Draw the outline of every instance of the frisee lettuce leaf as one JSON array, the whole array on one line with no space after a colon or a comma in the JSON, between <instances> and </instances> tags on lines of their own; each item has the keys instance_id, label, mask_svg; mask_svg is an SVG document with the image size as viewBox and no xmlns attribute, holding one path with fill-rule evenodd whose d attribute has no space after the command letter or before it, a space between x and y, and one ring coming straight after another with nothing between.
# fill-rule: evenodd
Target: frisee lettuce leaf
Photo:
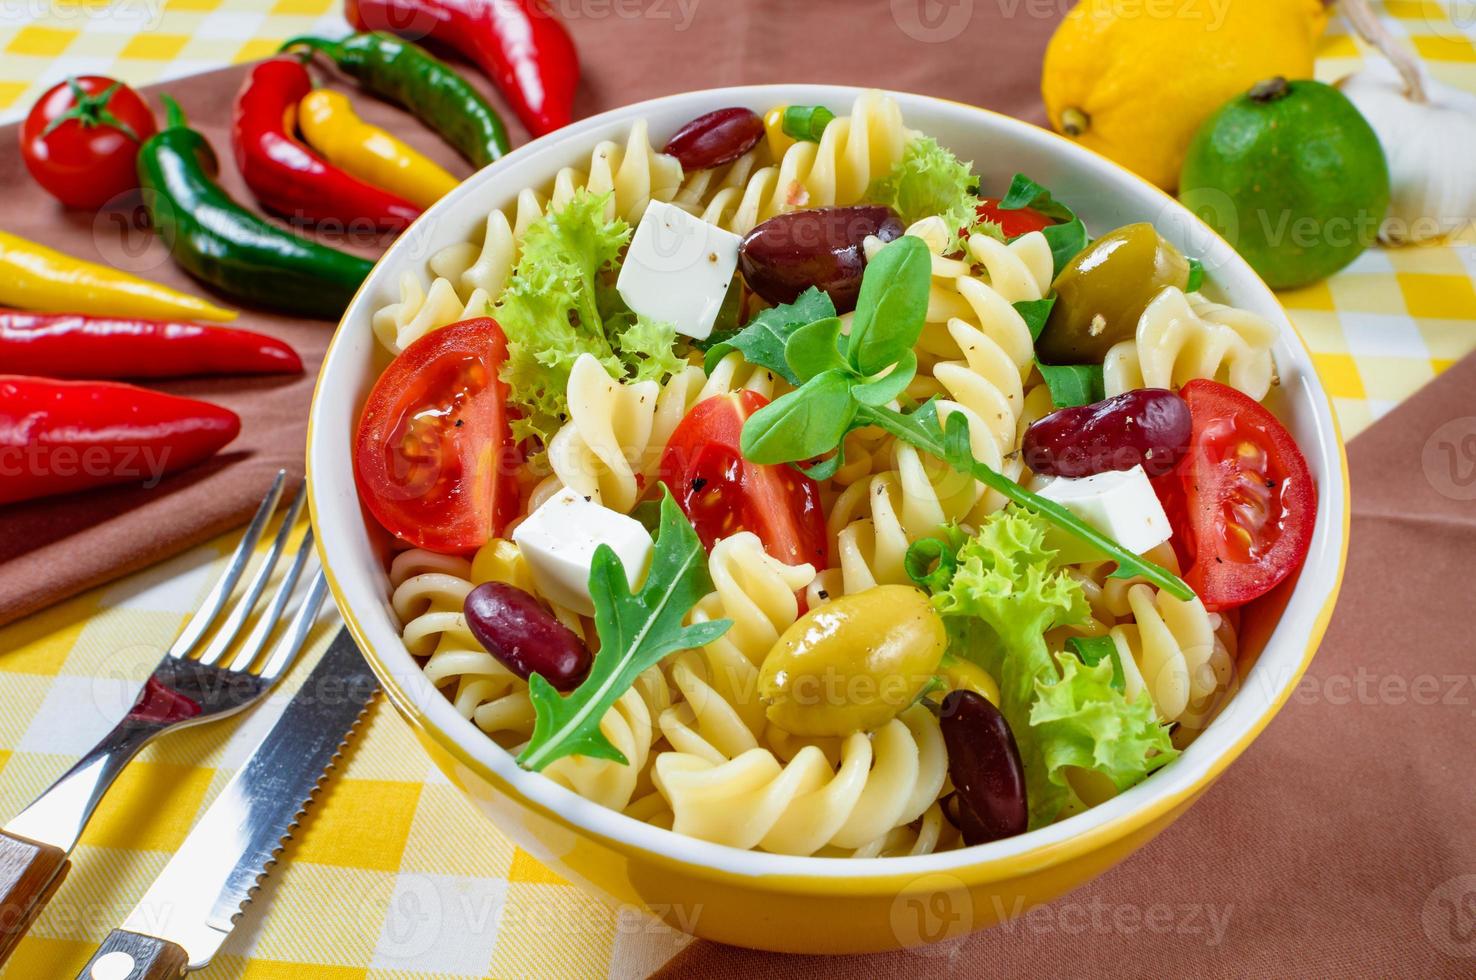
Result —
<instances>
[{"instance_id":1,"label":"frisee lettuce leaf","mask_svg":"<svg viewBox=\"0 0 1476 980\"><path fill-rule=\"evenodd\" d=\"M639 674L672 652L704 646L728 631L731 620L715 620L683 626L683 621L697 601L712 588L705 551L694 529L663 484L659 522L650 569L638 590L631 592L621 560L607 544L596 549L589 580L600 644L587 677L573 692L562 696L545 678L535 673L529 678L529 693L536 715L533 733L517 762L537 772L558 759L574 754L629 764L629 760L605 736L599 726L609 708L630 688Z\"/></svg>"},{"instance_id":2,"label":"frisee lettuce leaf","mask_svg":"<svg viewBox=\"0 0 1476 980\"><path fill-rule=\"evenodd\" d=\"M508 338L508 358L499 376L508 385L514 438L521 440L532 438L545 445L567 417L566 387L573 364L584 352L595 356L614 378L660 379L680 368L674 327L638 316L627 308L613 287L621 253L631 237L631 228L624 220L608 216L609 193L596 195L581 188L566 204L529 225L522 239L520 257L492 314Z\"/></svg>"},{"instance_id":3,"label":"frisee lettuce leaf","mask_svg":"<svg viewBox=\"0 0 1476 980\"><path fill-rule=\"evenodd\" d=\"M982 232L998 238L1003 238L997 226L979 218L977 190L979 181L968 162L962 162L948 149L929 137L918 137L907 143L901 158L887 175L873 182L865 195L866 200L894 207L907 225L934 215L941 216L949 228L960 232L952 250L960 249L973 232Z\"/></svg>"},{"instance_id":4,"label":"frisee lettuce leaf","mask_svg":"<svg viewBox=\"0 0 1476 980\"><path fill-rule=\"evenodd\" d=\"M1001 710L1021 749L1032 829L1052 822L1070 797L1064 767L1078 766L1103 772L1120 789L1132 785L1176 755L1148 697L1130 703L1114 686L1111 658L1087 667L1071 655L1055 657L1043 639L1047 630L1080 622L1090 613L1080 585L1055 564L1056 554L1044 544L1048 521L1024 508L1012 507L988 517L973 537L964 541L951 562L937 565L952 572L946 584L935 579L933 602L950 630L950 652L970 657L992 673L1001 686ZM955 624L962 617L976 626Z\"/></svg>"}]
</instances>

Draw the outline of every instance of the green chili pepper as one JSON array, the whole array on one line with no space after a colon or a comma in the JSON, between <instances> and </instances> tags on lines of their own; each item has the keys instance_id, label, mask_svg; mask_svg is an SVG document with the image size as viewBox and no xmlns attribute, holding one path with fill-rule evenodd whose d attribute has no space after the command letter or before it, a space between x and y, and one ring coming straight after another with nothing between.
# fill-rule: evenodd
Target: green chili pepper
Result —
<instances>
[{"instance_id":1,"label":"green chili pepper","mask_svg":"<svg viewBox=\"0 0 1476 980\"><path fill-rule=\"evenodd\" d=\"M509 151L509 142L502 119L480 94L450 66L414 43L380 32L354 34L339 42L305 35L293 38L281 45L283 51L302 46L326 55L370 92L401 105L440 134L471 163L480 168L494 162Z\"/></svg>"},{"instance_id":2,"label":"green chili pepper","mask_svg":"<svg viewBox=\"0 0 1476 980\"><path fill-rule=\"evenodd\" d=\"M230 295L268 307L331 319L338 318L374 264L368 260L315 243L264 221L235 202L211 178L218 161L204 136L189 128L180 107L169 96L161 96L167 111L166 126L139 148L138 167L144 199L154 227L176 261L190 274Z\"/></svg>"}]
</instances>

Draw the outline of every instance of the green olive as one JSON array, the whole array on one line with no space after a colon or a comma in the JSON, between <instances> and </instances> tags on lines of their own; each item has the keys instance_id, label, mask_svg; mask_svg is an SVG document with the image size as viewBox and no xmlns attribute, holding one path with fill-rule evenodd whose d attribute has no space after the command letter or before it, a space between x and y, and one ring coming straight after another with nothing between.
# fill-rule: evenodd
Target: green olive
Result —
<instances>
[{"instance_id":1,"label":"green olive","mask_svg":"<svg viewBox=\"0 0 1476 980\"><path fill-rule=\"evenodd\" d=\"M909 706L936 674L946 645L946 630L924 592L910 586L886 585L836 599L805 614L783 633L763 661L758 688L769 720L784 731L803 736L840 736L879 728Z\"/></svg>"},{"instance_id":2,"label":"green olive","mask_svg":"<svg viewBox=\"0 0 1476 980\"><path fill-rule=\"evenodd\" d=\"M1052 285L1058 297L1036 346L1039 357L1047 364L1084 364L1101 362L1110 347L1123 340L1132 339L1145 308L1167 286L1188 287L1189 262L1174 246L1162 239L1150 223L1129 224L1096 240L1065 267Z\"/></svg>"}]
</instances>

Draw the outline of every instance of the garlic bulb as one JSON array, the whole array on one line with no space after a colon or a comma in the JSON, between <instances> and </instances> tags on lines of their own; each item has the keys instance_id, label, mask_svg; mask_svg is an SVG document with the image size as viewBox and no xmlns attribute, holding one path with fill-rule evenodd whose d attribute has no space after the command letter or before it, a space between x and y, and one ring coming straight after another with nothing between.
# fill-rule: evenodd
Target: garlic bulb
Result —
<instances>
[{"instance_id":1,"label":"garlic bulb","mask_svg":"<svg viewBox=\"0 0 1476 980\"><path fill-rule=\"evenodd\" d=\"M1443 236L1476 225L1476 169L1470 162L1476 158L1476 96L1429 79L1417 59L1392 37L1366 0L1341 0L1339 7L1357 34L1385 57L1370 59L1367 67L1337 84L1376 131L1388 162L1391 180L1391 206L1378 236L1387 243L1413 243Z\"/></svg>"},{"instance_id":2,"label":"garlic bulb","mask_svg":"<svg viewBox=\"0 0 1476 980\"><path fill-rule=\"evenodd\" d=\"M1416 102L1407 94L1405 80L1389 62L1374 58L1364 69L1340 82L1338 87L1353 102L1378 135L1388 161L1392 190L1389 214L1379 233L1385 242L1412 243L1442 236L1476 223L1476 123L1476 96L1427 78L1422 81L1426 102Z\"/></svg>"}]
</instances>

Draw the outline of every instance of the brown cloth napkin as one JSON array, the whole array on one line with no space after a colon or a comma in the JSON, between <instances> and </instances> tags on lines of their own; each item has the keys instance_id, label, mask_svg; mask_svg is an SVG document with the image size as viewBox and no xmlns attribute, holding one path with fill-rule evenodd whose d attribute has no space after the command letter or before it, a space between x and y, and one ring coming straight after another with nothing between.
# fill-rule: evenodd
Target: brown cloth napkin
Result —
<instances>
[{"instance_id":1,"label":"brown cloth napkin","mask_svg":"<svg viewBox=\"0 0 1476 980\"><path fill-rule=\"evenodd\" d=\"M1125 863L1077 891L991 930L946 946L877 956L832 958L767 954L698 941L673 960L659 976L727 978L911 978L919 976L1156 977L1195 976L1476 977L1476 647L1471 632L1472 564L1476 543L1476 356L1470 356L1354 441L1350 454L1354 514L1346 580L1328 633L1312 666L1277 719L1189 812Z\"/></svg>"},{"instance_id":2,"label":"brown cloth napkin","mask_svg":"<svg viewBox=\"0 0 1476 980\"><path fill-rule=\"evenodd\" d=\"M738 3L697 0L617 0L611 3L557 4L575 38L584 69L575 112L579 117L655 96L722 85L803 81L868 85L949 97L1040 121L1038 66L1060 5L1029 0L977 3L970 0L774 0ZM301 353L308 372L301 378L191 380L157 384L160 389L222 403L243 416L243 435L217 459L148 489L135 487L107 489L0 508L0 624L190 547L245 521L280 467L301 476L312 382L332 328L331 324L243 309L237 325L283 337ZM204 292L170 261L129 201L98 216L64 210L28 178L18 154L16 126L0 128L0 186L9 189L0 227L87 260L106 262L179 288ZM157 111L159 91L174 95L220 156L222 182L242 203L252 200L234 167L228 133L233 98L248 68L239 67L168 83L147 91ZM391 129L462 177L471 171L434 135L401 111L360 92L353 97L362 117ZM323 241L373 256L386 244L363 236L321 235ZM505 105L473 69L463 71L499 108ZM516 145L527 139L511 112L504 111ZM319 65L317 77L331 79L332 71Z\"/></svg>"}]
</instances>

